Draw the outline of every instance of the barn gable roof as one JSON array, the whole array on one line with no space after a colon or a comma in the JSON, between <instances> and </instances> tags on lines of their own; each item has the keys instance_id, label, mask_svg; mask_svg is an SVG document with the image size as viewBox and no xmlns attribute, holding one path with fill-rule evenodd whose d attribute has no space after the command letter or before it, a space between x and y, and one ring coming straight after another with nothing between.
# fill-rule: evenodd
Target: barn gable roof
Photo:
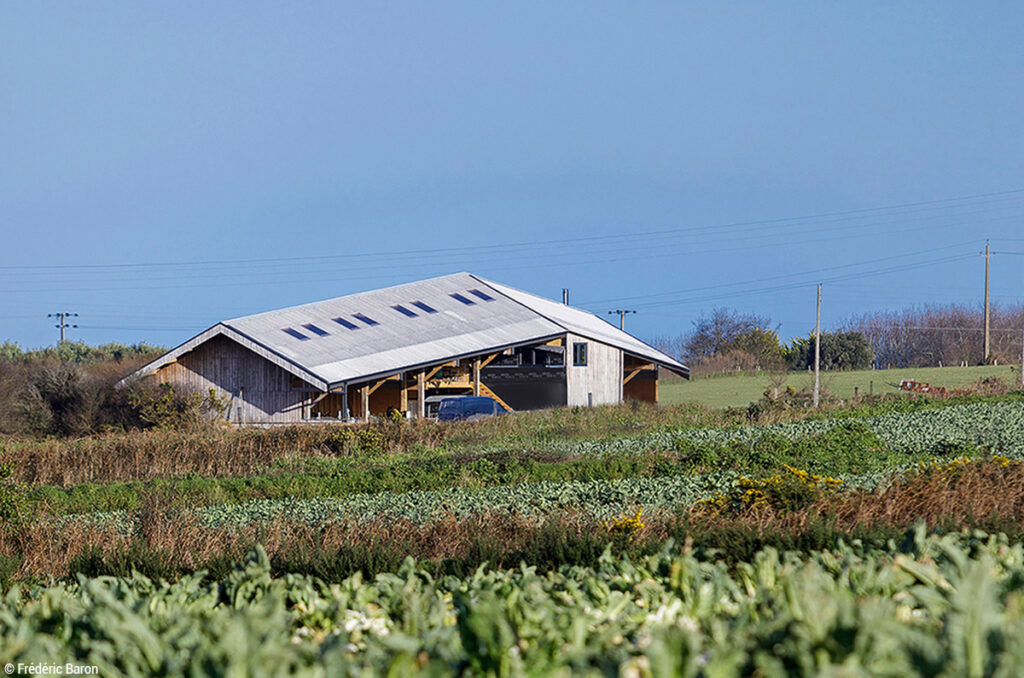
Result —
<instances>
[{"instance_id":1,"label":"barn gable roof","mask_svg":"<svg viewBox=\"0 0 1024 678\"><path fill-rule=\"evenodd\" d=\"M222 321L136 372L128 380L152 372L218 334L224 334L324 391L348 383L411 370L455 358L468 357L558 337L568 332L605 343L685 375L690 371L684 365L592 314L463 272L450 275Z\"/></svg>"}]
</instances>

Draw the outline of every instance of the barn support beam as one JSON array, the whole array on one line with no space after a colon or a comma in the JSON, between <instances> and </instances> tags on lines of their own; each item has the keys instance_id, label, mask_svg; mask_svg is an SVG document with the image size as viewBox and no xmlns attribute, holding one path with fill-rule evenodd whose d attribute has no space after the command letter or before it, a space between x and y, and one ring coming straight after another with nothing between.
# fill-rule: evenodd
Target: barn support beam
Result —
<instances>
[{"instance_id":1,"label":"barn support beam","mask_svg":"<svg viewBox=\"0 0 1024 678\"><path fill-rule=\"evenodd\" d=\"M425 380L428 381L444 367L452 367L456 366L456 361L449 361L431 368L425 375Z\"/></svg>"},{"instance_id":2,"label":"barn support beam","mask_svg":"<svg viewBox=\"0 0 1024 678\"><path fill-rule=\"evenodd\" d=\"M425 408L426 374L425 369L416 374L417 400L417 417L421 419L425 418Z\"/></svg>"},{"instance_id":3,"label":"barn support beam","mask_svg":"<svg viewBox=\"0 0 1024 678\"><path fill-rule=\"evenodd\" d=\"M480 380L481 362L479 358L478 358L473 361L472 383L474 396L480 396L481 385Z\"/></svg>"},{"instance_id":4,"label":"barn support beam","mask_svg":"<svg viewBox=\"0 0 1024 678\"><path fill-rule=\"evenodd\" d=\"M489 388L485 384L481 384L481 394L492 398L496 401L505 409L510 413L514 412L514 409L510 406L501 398Z\"/></svg>"},{"instance_id":5,"label":"barn support beam","mask_svg":"<svg viewBox=\"0 0 1024 678\"><path fill-rule=\"evenodd\" d=\"M653 363L649 363L635 368L627 375L623 378L623 385L627 384L635 377L640 373L644 371L653 371L657 369Z\"/></svg>"},{"instance_id":6,"label":"barn support beam","mask_svg":"<svg viewBox=\"0 0 1024 678\"><path fill-rule=\"evenodd\" d=\"M370 401L370 389L369 385L365 385L359 388L360 398L361 417L364 422L368 422L370 418L369 399Z\"/></svg>"}]
</instances>

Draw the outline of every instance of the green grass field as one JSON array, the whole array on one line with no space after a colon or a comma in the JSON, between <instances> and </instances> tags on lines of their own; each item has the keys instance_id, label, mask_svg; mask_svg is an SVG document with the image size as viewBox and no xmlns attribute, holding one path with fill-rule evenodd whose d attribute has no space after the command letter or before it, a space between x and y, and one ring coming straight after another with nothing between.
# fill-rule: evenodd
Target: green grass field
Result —
<instances>
[{"instance_id":1,"label":"green grass field","mask_svg":"<svg viewBox=\"0 0 1024 678\"><path fill-rule=\"evenodd\" d=\"M935 386L960 387L987 377L998 377L1012 384L1020 380L1017 366L977 366L965 367L919 368L841 372L822 372L821 387L836 398L852 398L856 387L861 395L867 395L872 389L875 395L896 393L901 379L912 379ZM696 377L690 381L679 379L664 380L660 385L660 403L666 405L697 401L711 408L742 407L760 398L771 383L770 374L752 375L745 374L734 376L710 376ZM810 389L813 383L813 374L805 372L794 372L789 375L786 384L798 390Z\"/></svg>"}]
</instances>

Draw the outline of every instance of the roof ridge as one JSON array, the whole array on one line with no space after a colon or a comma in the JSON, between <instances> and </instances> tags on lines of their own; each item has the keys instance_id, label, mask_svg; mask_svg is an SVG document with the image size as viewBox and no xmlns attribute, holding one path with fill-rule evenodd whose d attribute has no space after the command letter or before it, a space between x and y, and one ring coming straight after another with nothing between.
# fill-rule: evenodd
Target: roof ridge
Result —
<instances>
[{"instance_id":1,"label":"roof ridge","mask_svg":"<svg viewBox=\"0 0 1024 678\"><path fill-rule=\"evenodd\" d=\"M562 323L548 316L507 294L494 285L502 286L498 283L494 283L469 272L468 276L487 286L494 292L519 305L546 320L556 325L566 332L572 331ZM522 293L532 296L539 296L508 286L504 286Z\"/></svg>"}]
</instances>

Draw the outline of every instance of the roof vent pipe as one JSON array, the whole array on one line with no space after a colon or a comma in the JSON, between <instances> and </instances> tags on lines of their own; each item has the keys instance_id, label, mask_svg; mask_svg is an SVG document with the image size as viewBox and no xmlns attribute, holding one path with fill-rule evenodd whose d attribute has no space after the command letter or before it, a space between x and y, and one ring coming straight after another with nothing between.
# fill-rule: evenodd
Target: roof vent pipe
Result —
<instances>
[{"instance_id":1,"label":"roof vent pipe","mask_svg":"<svg viewBox=\"0 0 1024 678\"><path fill-rule=\"evenodd\" d=\"M568 306L569 302L569 289L567 288L563 288L562 290L563 304Z\"/></svg>"}]
</instances>

